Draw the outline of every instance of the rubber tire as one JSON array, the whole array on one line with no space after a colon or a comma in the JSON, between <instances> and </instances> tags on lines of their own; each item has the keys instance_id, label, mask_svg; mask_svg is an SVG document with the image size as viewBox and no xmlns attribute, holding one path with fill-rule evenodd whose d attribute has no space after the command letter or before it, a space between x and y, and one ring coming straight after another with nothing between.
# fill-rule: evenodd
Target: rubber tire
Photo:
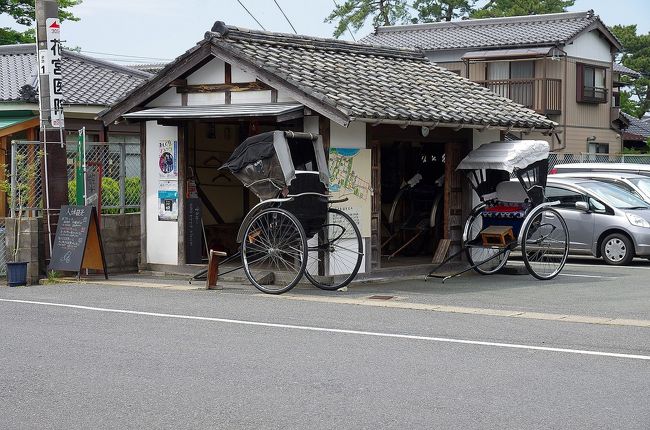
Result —
<instances>
[{"instance_id":1,"label":"rubber tire","mask_svg":"<svg viewBox=\"0 0 650 430\"><path fill-rule=\"evenodd\" d=\"M240 250L244 272L251 283L254 286L263 293L279 295L290 290L302 279L307 263L307 244L306 235L299 220L291 213L286 210L279 208L268 208L261 211L252 218L246 227L243 241ZM256 282L250 271L249 267L245 259L245 238L248 237L248 230L256 219L269 212L278 212L290 219L297 228L301 237L302 249L304 257L298 274L290 283L279 289L270 289Z\"/></svg>"},{"instance_id":2,"label":"rubber tire","mask_svg":"<svg viewBox=\"0 0 650 430\"><path fill-rule=\"evenodd\" d=\"M620 233L612 233L603 240L601 244L601 256L605 262L609 265L623 266L627 265L631 262L635 255L634 246L631 240L627 236ZM623 242L626 248L627 252L626 256L621 260L617 262L610 260L606 255L605 251L605 247L606 243L615 238L617 238Z\"/></svg>"},{"instance_id":3,"label":"rubber tire","mask_svg":"<svg viewBox=\"0 0 650 430\"><path fill-rule=\"evenodd\" d=\"M482 269L478 266L475 266L475 263L471 255L471 248L467 247L465 242L464 244L466 257L470 265L475 267L471 268L478 273L483 275L487 275L494 274L500 271L507 264L510 253L510 250L505 251L503 260L492 270L486 270ZM469 217L466 221L465 226L463 231L468 231L472 221L479 216L481 216L481 212Z\"/></svg>"},{"instance_id":4,"label":"rubber tire","mask_svg":"<svg viewBox=\"0 0 650 430\"><path fill-rule=\"evenodd\" d=\"M331 208L327 211L346 218L353 228L358 242L358 246L360 254L355 267L351 274L341 282L331 285L322 284L306 270L304 272L305 277L315 286L323 290L334 291L346 286L355 278L360 268L361 263L363 259L363 242L359 228L350 216L344 212L338 209Z\"/></svg>"},{"instance_id":5,"label":"rubber tire","mask_svg":"<svg viewBox=\"0 0 650 430\"><path fill-rule=\"evenodd\" d=\"M522 243L520 244L522 252L522 256L526 267L529 273L534 277L540 280L551 280L560 274L566 263L568 256L570 245L570 237L568 228L564 219L558 211L550 207L545 207L540 213L545 211L552 212L555 217L561 224L565 232L567 241L563 258L563 260L558 270L550 276L544 276L537 273L532 267L529 260L529 255L526 250L526 237L528 236L528 232L532 224L530 221L525 225L522 237L523 237ZM534 211L527 216L535 216L538 214Z\"/></svg>"}]
</instances>

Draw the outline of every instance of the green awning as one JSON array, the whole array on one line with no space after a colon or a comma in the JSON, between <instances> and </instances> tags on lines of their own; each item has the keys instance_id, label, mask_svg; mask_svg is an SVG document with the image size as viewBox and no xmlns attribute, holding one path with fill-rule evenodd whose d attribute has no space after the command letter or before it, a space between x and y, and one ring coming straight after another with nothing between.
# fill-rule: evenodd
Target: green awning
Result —
<instances>
[{"instance_id":1,"label":"green awning","mask_svg":"<svg viewBox=\"0 0 650 430\"><path fill-rule=\"evenodd\" d=\"M35 118L39 118L36 116L25 116L1 117L0 115L0 130L29 121Z\"/></svg>"}]
</instances>

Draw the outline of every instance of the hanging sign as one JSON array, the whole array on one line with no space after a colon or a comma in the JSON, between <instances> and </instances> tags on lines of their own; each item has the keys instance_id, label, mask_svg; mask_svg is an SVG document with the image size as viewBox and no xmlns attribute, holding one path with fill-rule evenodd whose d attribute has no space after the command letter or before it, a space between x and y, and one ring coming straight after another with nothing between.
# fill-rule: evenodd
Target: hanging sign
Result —
<instances>
[{"instance_id":1,"label":"hanging sign","mask_svg":"<svg viewBox=\"0 0 650 430\"><path fill-rule=\"evenodd\" d=\"M48 270L53 270L77 272L77 277L80 277L82 269L93 269L103 271L106 279L108 279L105 257L101 237L96 209L91 206L62 206L60 212L50 264Z\"/></svg>"},{"instance_id":2,"label":"hanging sign","mask_svg":"<svg viewBox=\"0 0 650 430\"><path fill-rule=\"evenodd\" d=\"M61 60L61 55L60 20L57 18L46 18L47 49L45 53L39 51L39 63L43 60L40 58L44 55L45 67L39 64L39 73L42 73L41 67L48 74L50 105L49 107L42 107L45 109L49 108L51 127L60 128L64 128L63 99L63 93L62 88L63 84Z\"/></svg>"}]
</instances>

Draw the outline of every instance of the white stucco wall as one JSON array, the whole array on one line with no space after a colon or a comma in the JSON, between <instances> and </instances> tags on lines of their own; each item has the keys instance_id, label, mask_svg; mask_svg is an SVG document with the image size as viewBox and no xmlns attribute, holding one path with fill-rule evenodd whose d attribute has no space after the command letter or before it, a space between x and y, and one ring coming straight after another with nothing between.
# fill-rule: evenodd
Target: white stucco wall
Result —
<instances>
[{"instance_id":1,"label":"white stucco wall","mask_svg":"<svg viewBox=\"0 0 650 430\"><path fill-rule=\"evenodd\" d=\"M225 63L221 59L215 58L199 69L187 77L187 85L212 84L221 84L225 82Z\"/></svg>"},{"instance_id":2,"label":"white stucco wall","mask_svg":"<svg viewBox=\"0 0 650 430\"><path fill-rule=\"evenodd\" d=\"M175 88L169 88L169 89L153 100L146 105L148 107L174 106L181 106L181 95L177 93Z\"/></svg>"},{"instance_id":3,"label":"white stucco wall","mask_svg":"<svg viewBox=\"0 0 650 430\"><path fill-rule=\"evenodd\" d=\"M218 105L225 104L225 94L222 92L217 92L213 93L191 93L187 94L187 102L188 106L195 106Z\"/></svg>"},{"instance_id":4,"label":"white stucco wall","mask_svg":"<svg viewBox=\"0 0 650 430\"><path fill-rule=\"evenodd\" d=\"M351 122L347 128L339 125L331 120L330 122L330 147L335 148L366 148L366 124L361 122Z\"/></svg>"},{"instance_id":5,"label":"white stucco wall","mask_svg":"<svg viewBox=\"0 0 650 430\"><path fill-rule=\"evenodd\" d=\"M233 83L238 83L255 82L256 76L252 74L246 72L238 68L233 66L231 70L231 79Z\"/></svg>"},{"instance_id":6,"label":"white stucco wall","mask_svg":"<svg viewBox=\"0 0 650 430\"><path fill-rule=\"evenodd\" d=\"M260 91L251 91L231 92L231 103L234 104L259 103L271 103L271 90L264 90Z\"/></svg>"},{"instance_id":7,"label":"white stucco wall","mask_svg":"<svg viewBox=\"0 0 650 430\"><path fill-rule=\"evenodd\" d=\"M564 49L568 56L573 57L606 62L612 62L612 57L610 51L610 46L606 39L602 38L597 30L594 30L589 32L582 34L571 43L566 45Z\"/></svg>"},{"instance_id":8,"label":"white stucco wall","mask_svg":"<svg viewBox=\"0 0 650 430\"><path fill-rule=\"evenodd\" d=\"M147 236L146 245L147 263L162 264L178 264L178 223L174 221L158 221L159 204L158 195L159 173L159 141L168 139L178 141L178 132L177 127L157 125L156 121L147 121L146 126L146 232Z\"/></svg>"},{"instance_id":9,"label":"white stucco wall","mask_svg":"<svg viewBox=\"0 0 650 430\"><path fill-rule=\"evenodd\" d=\"M359 122L351 122L347 128L339 125L330 120L330 148L366 148L366 124ZM363 238L364 256L360 268L359 273L364 273L370 270L369 264L371 259L366 257L370 249L370 238ZM353 250L356 245L353 240L345 240L340 244ZM364 221L369 226L371 222L370 213ZM330 267L330 273L336 275L334 267ZM336 206L346 205L344 203Z\"/></svg>"}]
</instances>

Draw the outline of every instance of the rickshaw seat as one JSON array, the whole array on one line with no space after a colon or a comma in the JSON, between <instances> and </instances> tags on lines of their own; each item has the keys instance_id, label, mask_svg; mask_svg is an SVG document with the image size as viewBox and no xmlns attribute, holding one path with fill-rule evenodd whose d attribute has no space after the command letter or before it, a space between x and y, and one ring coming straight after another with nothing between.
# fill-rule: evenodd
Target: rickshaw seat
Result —
<instances>
[{"instance_id":1,"label":"rickshaw seat","mask_svg":"<svg viewBox=\"0 0 650 430\"><path fill-rule=\"evenodd\" d=\"M516 181L504 181L497 184L496 191L496 199L501 202L513 202L522 203L529 199L527 194L520 182Z\"/></svg>"},{"instance_id":2,"label":"rickshaw seat","mask_svg":"<svg viewBox=\"0 0 650 430\"><path fill-rule=\"evenodd\" d=\"M521 184L517 181L505 181L498 184L496 188L496 198L488 203L483 213L484 219L484 227L492 225L505 226L511 226L515 235L518 235L522 223L528 212L531 207L528 196Z\"/></svg>"}]
</instances>

